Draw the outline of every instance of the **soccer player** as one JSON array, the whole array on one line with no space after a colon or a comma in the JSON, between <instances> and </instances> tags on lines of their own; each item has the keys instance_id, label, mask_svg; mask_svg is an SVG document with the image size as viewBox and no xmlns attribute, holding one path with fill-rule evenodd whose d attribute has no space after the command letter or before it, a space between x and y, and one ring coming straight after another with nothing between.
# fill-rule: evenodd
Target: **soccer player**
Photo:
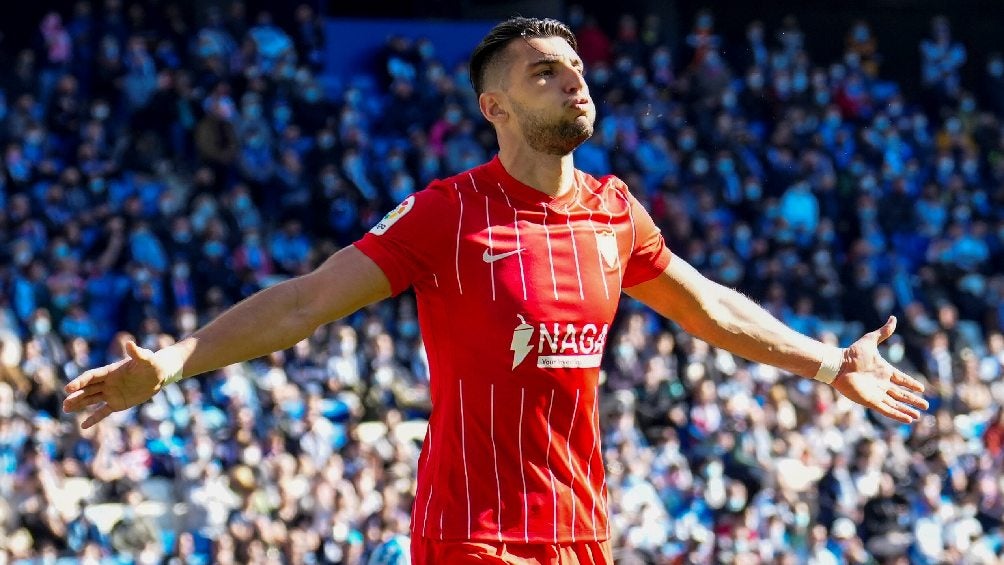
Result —
<instances>
[{"instance_id":1,"label":"soccer player","mask_svg":"<svg viewBox=\"0 0 1004 565\"><path fill-rule=\"evenodd\" d=\"M483 114L496 130L500 153L489 162L431 185L406 199L358 242L334 254L313 272L258 292L180 342L154 353L127 343L128 359L86 372L66 386L65 411L74 412L95 407L82 426L91 427L112 413L144 402L170 382L292 346L320 326L411 287L417 295L420 324L430 363L433 408L419 463L417 496L413 507L411 552L414 563L611 563L606 484L601 452L597 393L600 362L621 292L638 299L699 338L751 360L825 382L850 399L899 422L912 423L927 406L920 383L884 361L876 347L895 330L895 318L841 350L792 331L743 295L710 281L669 250L654 223L623 182L612 176L596 179L575 169L571 152L592 134L596 115L572 32L559 21L516 17L498 24L473 51L469 71Z\"/></svg>"}]
</instances>

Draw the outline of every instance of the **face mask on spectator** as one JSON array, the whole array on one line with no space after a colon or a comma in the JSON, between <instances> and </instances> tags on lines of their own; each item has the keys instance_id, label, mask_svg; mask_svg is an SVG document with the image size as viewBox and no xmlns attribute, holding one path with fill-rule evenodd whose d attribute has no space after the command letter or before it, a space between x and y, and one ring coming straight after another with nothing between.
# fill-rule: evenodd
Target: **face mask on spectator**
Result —
<instances>
[{"instance_id":1,"label":"face mask on spectator","mask_svg":"<svg viewBox=\"0 0 1004 565\"><path fill-rule=\"evenodd\" d=\"M418 325L416 320L406 320L399 323L399 334L406 339L412 339L418 335Z\"/></svg>"},{"instance_id":2,"label":"face mask on spectator","mask_svg":"<svg viewBox=\"0 0 1004 565\"><path fill-rule=\"evenodd\" d=\"M678 146L682 151L687 152L693 150L696 145L696 139L692 136L682 136L678 142Z\"/></svg>"},{"instance_id":3,"label":"face mask on spectator","mask_svg":"<svg viewBox=\"0 0 1004 565\"><path fill-rule=\"evenodd\" d=\"M1004 75L1004 60L998 59L993 59L988 65L988 73L993 77L998 78Z\"/></svg>"},{"instance_id":4,"label":"face mask on spectator","mask_svg":"<svg viewBox=\"0 0 1004 565\"><path fill-rule=\"evenodd\" d=\"M804 92L807 88L809 83L808 76L803 72L799 72L794 75L792 79L792 89L796 92Z\"/></svg>"},{"instance_id":5,"label":"face mask on spectator","mask_svg":"<svg viewBox=\"0 0 1004 565\"><path fill-rule=\"evenodd\" d=\"M29 264L33 257L33 255L30 249L20 249L14 256L14 263L19 266L25 266Z\"/></svg>"},{"instance_id":6,"label":"face mask on spectator","mask_svg":"<svg viewBox=\"0 0 1004 565\"><path fill-rule=\"evenodd\" d=\"M97 120L102 121L108 118L110 114L110 109L108 105L104 104L99 104L94 107L92 111L92 117Z\"/></svg>"},{"instance_id":7,"label":"face mask on spectator","mask_svg":"<svg viewBox=\"0 0 1004 565\"><path fill-rule=\"evenodd\" d=\"M952 216L954 220L958 222L963 224L968 223L971 218L972 213L970 207L965 205L962 205L954 207Z\"/></svg>"},{"instance_id":8,"label":"face mask on spectator","mask_svg":"<svg viewBox=\"0 0 1004 565\"><path fill-rule=\"evenodd\" d=\"M262 115L262 106L259 104L253 103L245 106L244 109L244 114L246 119L253 120L260 118Z\"/></svg>"},{"instance_id":9,"label":"face mask on spectator","mask_svg":"<svg viewBox=\"0 0 1004 565\"><path fill-rule=\"evenodd\" d=\"M598 85L606 85L610 77L610 73L608 69L601 67L592 72L591 77L594 83Z\"/></svg>"},{"instance_id":10,"label":"face mask on spectator","mask_svg":"<svg viewBox=\"0 0 1004 565\"><path fill-rule=\"evenodd\" d=\"M709 164L707 160L703 158L698 158L693 161L691 166L691 170L694 174L699 176L703 175L707 173L709 169Z\"/></svg>"},{"instance_id":11,"label":"face mask on spectator","mask_svg":"<svg viewBox=\"0 0 1004 565\"><path fill-rule=\"evenodd\" d=\"M720 275L723 281L729 284L733 284L738 282L741 275L741 271L738 266L733 263L729 263L721 269Z\"/></svg>"},{"instance_id":12,"label":"face mask on spectator","mask_svg":"<svg viewBox=\"0 0 1004 565\"><path fill-rule=\"evenodd\" d=\"M213 258L218 258L222 256L226 251L225 247L223 243L219 241L208 241L203 247L203 251L206 256Z\"/></svg>"},{"instance_id":13,"label":"face mask on spectator","mask_svg":"<svg viewBox=\"0 0 1004 565\"><path fill-rule=\"evenodd\" d=\"M190 273L189 266L183 263L175 264L173 271L174 277L183 279L188 277Z\"/></svg>"},{"instance_id":14,"label":"face mask on spectator","mask_svg":"<svg viewBox=\"0 0 1004 565\"><path fill-rule=\"evenodd\" d=\"M277 107L274 112L274 117L277 123L283 125L283 126L290 122L291 115L291 109L287 106L283 105Z\"/></svg>"},{"instance_id":15,"label":"face mask on spectator","mask_svg":"<svg viewBox=\"0 0 1004 565\"><path fill-rule=\"evenodd\" d=\"M46 335L50 332L51 328L51 321L46 317L38 317L33 323L33 330L36 335L42 336Z\"/></svg>"},{"instance_id":16,"label":"face mask on spectator","mask_svg":"<svg viewBox=\"0 0 1004 565\"><path fill-rule=\"evenodd\" d=\"M943 174L947 174L951 173L954 169L954 160L950 157L941 157L938 161L937 167L939 173Z\"/></svg>"},{"instance_id":17,"label":"face mask on spectator","mask_svg":"<svg viewBox=\"0 0 1004 565\"><path fill-rule=\"evenodd\" d=\"M118 60L120 53L119 47L113 38L107 38L102 43L102 53L105 59L112 60Z\"/></svg>"}]
</instances>

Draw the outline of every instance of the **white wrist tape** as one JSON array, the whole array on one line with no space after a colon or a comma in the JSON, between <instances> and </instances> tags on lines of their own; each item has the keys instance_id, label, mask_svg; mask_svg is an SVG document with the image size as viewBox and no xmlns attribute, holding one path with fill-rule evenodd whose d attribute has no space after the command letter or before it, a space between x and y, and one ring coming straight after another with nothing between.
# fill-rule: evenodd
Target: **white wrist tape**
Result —
<instances>
[{"instance_id":1,"label":"white wrist tape","mask_svg":"<svg viewBox=\"0 0 1004 565\"><path fill-rule=\"evenodd\" d=\"M844 349L833 347L828 347L823 354L820 366L813 379L826 384L831 384L839 372L843 362Z\"/></svg>"},{"instance_id":2,"label":"white wrist tape","mask_svg":"<svg viewBox=\"0 0 1004 565\"><path fill-rule=\"evenodd\" d=\"M167 372L167 376L162 383L164 385L171 384L180 381L183 377L183 371L184 359L182 354L176 350L169 347L159 350L154 354L158 361L162 363Z\"/></svg>"}]
</instances>

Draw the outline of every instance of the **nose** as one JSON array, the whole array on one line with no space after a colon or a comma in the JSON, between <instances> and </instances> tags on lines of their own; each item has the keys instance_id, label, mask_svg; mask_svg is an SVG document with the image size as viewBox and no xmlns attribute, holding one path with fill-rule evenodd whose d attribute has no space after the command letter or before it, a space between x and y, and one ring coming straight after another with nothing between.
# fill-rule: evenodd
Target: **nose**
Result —
<instances>
[{"instance_id":1,"label":"nose","mask_svg":"<svg viewBox=\"0 0 1004 565\"><path fill-rule=\"evenodd\" d=\"M580 71L573 67L566 67L565 73L565 82L564 86L566 91L570 94L574 94L585 90L587 86L583 75Z\"/></svg>"}]
</instances>

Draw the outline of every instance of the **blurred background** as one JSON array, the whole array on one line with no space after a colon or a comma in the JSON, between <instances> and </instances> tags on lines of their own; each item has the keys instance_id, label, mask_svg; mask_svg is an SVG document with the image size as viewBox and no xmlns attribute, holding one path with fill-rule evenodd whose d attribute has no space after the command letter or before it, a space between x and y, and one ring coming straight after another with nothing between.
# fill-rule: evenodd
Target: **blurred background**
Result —
<instances>
[{"instance_id":1,"label":"blurred background","mask_svg":"<svg viewBox=\"0 0 1004 565\"><path fill-rule=\"evenodd\" d=\"M365 309L282 352L168 387L150 402L86 431L60 410L62 385L88 368L120 359L127 338L154 349L168 345L258 289L306 272L365 232L398 202L429 182L491 159L496 140L478 111L464 66L471 48L498 19L517 14L559 17L575 30L598 112L596 134L576 152L577 167L596 175L612 173L624 178L661 228L672 250L718 281L740 289L800 332L844 346L896 314L900 328L881 349L888 359L925 382L931 412L910 428L868 413L822 387L714 349L625 297L605 360L602 418L617 563L998 563L1004 555L1004 103L1003 10L990 1L776 2L647 2L589 3L474 0L369 3L256 1L82 0L5 5L0 38L0 563L404 563L417 457L429 410L427 363L410 294Z\"/></svg>"}]
</instances>

